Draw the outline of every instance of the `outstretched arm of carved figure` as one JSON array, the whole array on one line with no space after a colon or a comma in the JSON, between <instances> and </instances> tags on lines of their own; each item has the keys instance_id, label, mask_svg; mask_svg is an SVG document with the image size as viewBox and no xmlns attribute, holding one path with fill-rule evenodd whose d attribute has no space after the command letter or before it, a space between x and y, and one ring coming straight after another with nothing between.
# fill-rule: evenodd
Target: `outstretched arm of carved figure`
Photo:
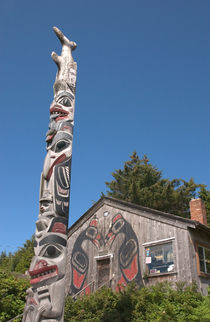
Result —
<instances>
[{"instance_id":1,"label":"outstretched arm of carved figure","mask_svg":"<svg viewBox=\"0 0 210 322\"><path fill-rule=\"evenodd\" d=\"M53 29L56 34L62 45L62 49L61 56L59 56L54 52L52 52L51 56L52 58L58 66L60 69L61 67L62 62L63 62L67 59L69 59L69 62L73 59L72 54L72 52L77 46L75 42L69 40L57 27L53 27Z\"/></svg>"},{"instance_id":2,"label":"outstretched arm of carved figure","mask_svg":"<svg viewBox=\"0 0 210 322\"><path fill-rule=\"evenodd\" d=\"M75 86L76 76L76 64L73 59L72 54L72 52L76 47L77 46L75 42L69 40L57 27L53 27L54 31L61 43L62 47L61 55L59 56L54 52L52 52L51 56L54 61L57 65L58 67L58 71L56 77L56 82L55 81L54 88L55 93L59 89L55 86L58 85L55 83L64 82L69 86L71 85ZM72 79L72 72L74 69L74 76Z\"/></svg>"}]
</instances>

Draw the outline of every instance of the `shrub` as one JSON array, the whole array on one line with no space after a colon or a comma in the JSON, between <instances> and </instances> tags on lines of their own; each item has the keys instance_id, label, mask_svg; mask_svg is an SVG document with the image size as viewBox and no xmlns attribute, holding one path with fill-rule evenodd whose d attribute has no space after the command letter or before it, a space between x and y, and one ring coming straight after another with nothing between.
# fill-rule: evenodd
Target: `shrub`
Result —
<instances>
[{"instance_id":1,"label":"shrub","mask_svg":"<svg viewBox=\"0 0 210 322\"><path fill-rule=\"evenodd\" d=\"M12 274L1 271L0 272L0 321L3 322L7 321L12 318L16 317L18 315L23 313L25 302L26 290L29 286L29 281L24 279L19 279L17 278L13 275Z\"/></svg>"},{"instance_id":2,"label":"shrub","mask_svg":"<svg viewBox=\"0 0 210 322\"><path fill-rule=\"evenodd\" d=\"M144 321L153 322L176 321L180 322L185 321L201 321L205 322L210 321L210 295L207 297L202 296L197 290L197 288L195 284L188 286L183 283L177 283L176 288L172 288L169 283L159 283L154 286L146 287L139 289L133 284L128 285L125 289L115 294L111 289L103 288L90 295L81 297L74 301L70 296L66 298L64 321L77 322L81 321L92 322L105 322L112 321L117 322Z\"/></svg>"}]
</instances>

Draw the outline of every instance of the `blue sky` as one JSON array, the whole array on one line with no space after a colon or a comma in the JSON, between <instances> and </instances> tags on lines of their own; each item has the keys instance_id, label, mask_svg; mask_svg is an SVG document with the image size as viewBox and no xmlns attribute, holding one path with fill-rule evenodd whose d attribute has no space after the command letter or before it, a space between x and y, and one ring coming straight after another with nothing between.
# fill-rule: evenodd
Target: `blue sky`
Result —
<instances>
[{"instance_id":1,"label":"blue sky","mask_svg":"<svg viewBox=\"0 0 210 322\"><path fill-rule=\"evenodd\" d=\"M0 1L0 37L1 41L0 56L1 76L0 80L1 96L0 102L2 114L1 124L0 185L1 207L0 250L13 251L34 233L38 214L39 184L45 153L45 136L49 120L49 106L53 96L52 88L56 72L56 66L50 56L52 51L60 52L61 47L52 30L54 25L61 29L68 37L77 42L78 47L73 54L78 66L71 191L70 225L82 215L100 196L101 192L106 192L105 181L111 181L111 172L122 167L134 150L140 155L147 154L151 162L163 171L163 176L167 178L182 178L188 181L192 176L197 183L205 183L210 190L209 162L210 156L209 140L210 106L210 2L206 0L149 0L122 0L108 1L93 0L61 1L49 0L40 1L12 0Z\"/></svg>"}]
</instances>

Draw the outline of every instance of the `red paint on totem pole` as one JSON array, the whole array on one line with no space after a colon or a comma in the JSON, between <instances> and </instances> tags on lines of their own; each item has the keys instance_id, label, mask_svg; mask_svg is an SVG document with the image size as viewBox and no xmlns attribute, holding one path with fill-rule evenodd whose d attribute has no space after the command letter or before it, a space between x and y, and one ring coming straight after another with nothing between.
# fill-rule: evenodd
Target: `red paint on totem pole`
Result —
<instances>
[{"instance_id":1,"label":"red paint on totem pole","mask_svg":"<svg viewBox=\"0 0 210 322\"><path fill-rule=\"evenodd\" d=\"M73 132L71 127L66 125L63 125L61 128L61 130L65 131L66 129L69 133L73 134L71 133Z\"/></svg>"},{"instance_id":2,"label":"red paint on totem pole","mask_svg":"<svg viewBox=\"0 0 210 322\"><path fill-rule=\"evenodd\" d=\"M46 139L46 142L52 141L52 140L55 135L55 134L51 135L48 135Z\"/></svg>"},{"instance_id":3,"label":"red paint on totem pole","mask_svg":"<svg viewBox=\"0 0 210 322\"><path fill-rule=\"evenodd\" d=\"M59 117L58 116L55 120L57 123L57 121L66 119L68 116L67 114L67 116Z\"/></svg>"},{"instance_id":4,"label":"red paint on totem pole","mask_svg":"<svg viewBox=\"0 0 210 322\"><path fill-rule=\"evenodd\" d=\"M128 280L131 281L134 279L138 272L137 254L136 254L133 259L131 263L128 268L124 269L122 269L123 272Z\"/></svg>"},{"instance_id":5,"label":"red paint on totem pole","mask_svg":"<svg viewBox=\"0 0 210 322\"><path fill-rule=\"evenodd\" d=\"M60 163L66 159L66 155L65 154L61 154L53 163L48 172L47 177L46 176L47 181L49 180L52 174L54 166Z\"/></svg>"},{"instance_id":6,"label":"red paint on totem pole","mask_svg":"<svg viewBox=\"0 0 210 322\"><path fill-rule=\"evenodd\" d=\"M121 214L119 214L115 216L112 221L113 223L117 221L118 219L122 218Z\"/></svg>"},{"instance_id":7,"label":"red paint on totem pole","mask_svg":"<svg viewBox=\"0 0 210 322\"><path fill-rule=\"evenodd\" d=\"M63 109L58 105L54 105L51 109L50 107L50 114L52 114L54 112L61 113L67 115L69 114L69 112Z\"/></svg>"},{"instance_id":8,"label":"red paint on totem pole","mask_svg":"<svg viewBox=\"0 0 210 322\"><path fill-rule=\"evenodd\" d=\"M34 267L34 271L29 271L30 278L31 276L30 284L33 285L37 283L41 282L45 280L58 275L58 269L57 265L54 265L48 266L48 263L44 260L39 260ZM45 275L42 275L43 274Z\"/></svg>"},{"instance_id":9,"label":"red paint on totem pole","mask_svg":"<svg viewBox=\"0 0 210 322\"><path fill-rule=\"evenodd\" d=\"M67 118L69 114L69 112L63 109L58 105L54 105L54 106L50 108L50 115L52 115L54 113L58 113L58 115L55 119L55 121L62 120Z\"/></svg>"},{"instance_id":10,"label":"red paint on totem pole","mask_svg":"<svg viewBox=\"0 0 210 322\"><path fill-rule=\"evenodd\" d=\"M85 278L86 274L79 274L73 267L73 282L76 288L79 289L80 289L83 282Z\"/></svg>"},{"instance_id":11,"label":"red paint on totem pole","mask_svg":"<svg viewBox=\"0 0 210 322\"><path fill-rule=\"evenodd\" d=\"M54 222L53 228L52 226L51 232L60 233L66 235L66 225L62 224L64 223L57 222L55 224Z\"/></svg>"},{"instance_id":12,"label":"red paint on totem pole","mask_svg":"<svg viewBox=\"0 0 210 322\"><path fill-rule=\"evenodd\" d=\"M37 305L37 303L34 298L30 297L28 301L29 303L30 304Z\"/></svg>"}]
</instances>

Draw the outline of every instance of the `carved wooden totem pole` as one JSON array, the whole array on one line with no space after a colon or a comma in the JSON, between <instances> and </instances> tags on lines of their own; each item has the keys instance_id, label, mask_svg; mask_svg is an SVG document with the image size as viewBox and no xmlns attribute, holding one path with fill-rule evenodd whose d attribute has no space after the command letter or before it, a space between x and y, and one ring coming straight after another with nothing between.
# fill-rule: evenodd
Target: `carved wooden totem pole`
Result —
<instances>
[{"instance_id":1,"label":"carved wooden totem pole","mask_svg":"<svg viewBox=\"0 0 210 322\"><path fill-rule=\"evenodd\" d=\"M54 30L62 45L62 51L60 57L53 51L52 58L57 65L58 69L54 86L54 99L50 107L50 118L49 129L46 135L47 149L47 154L44 163L43 171L41 175L40 190L40 206L38 219L36 223L35 242L34 248L35 254L32 260L29 270L31 287L27 291L27 296L26 305L24 310L23 321L29 322L36 322L41 321L50 322L63 321L64 297L65 282L67 233L69 209L69 197L71 166L73 131L74 121L75 93L77 65L74 61L72 55L72 51L76 48L76 44L65 37L59 29L54 26Z\"/></svg>"}]
</instances>

